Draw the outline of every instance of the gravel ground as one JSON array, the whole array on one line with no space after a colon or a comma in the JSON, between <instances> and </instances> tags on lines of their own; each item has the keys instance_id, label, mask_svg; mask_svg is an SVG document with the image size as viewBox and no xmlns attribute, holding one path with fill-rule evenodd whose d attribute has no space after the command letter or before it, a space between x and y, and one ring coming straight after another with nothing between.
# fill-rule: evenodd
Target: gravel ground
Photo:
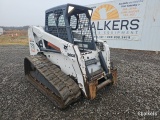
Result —
<instances>
[{"instance_id":1,"label":"gravel ground","mask_svg":"<svg viewBox=\"0 0 160 120\"><path fill-rule=\"evenodd\" d=\"M27 46L20 46L0 46L0 120L22 120L29 119L27 120L36 119L42 120L67 119L72 119L81 120L92 119L90 120L99 119L122 120L126 119L131 120L160 120L160 58L160 54L155 54L155 52L134 51L128 50L123 50L111 49L111 58L118 70L118 82L116 86L112 86L109 88L105 88L98 92L96 99L92 100L88 100L84 98L82 98L77 102L65 110L61 111L54 107L53 103L49 100L36 89L28 82L24 76L23 60L25 56L29 55L29 51Z\"/></svg>"}]
</instances>

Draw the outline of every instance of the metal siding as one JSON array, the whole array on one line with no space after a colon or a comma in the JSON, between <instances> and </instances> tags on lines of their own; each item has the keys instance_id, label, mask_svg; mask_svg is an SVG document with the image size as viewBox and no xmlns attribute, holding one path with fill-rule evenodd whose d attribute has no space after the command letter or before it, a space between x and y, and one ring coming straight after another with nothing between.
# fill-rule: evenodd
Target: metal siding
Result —
<instances>
[{"instance_id":1,"label":"metal siding","mask_svg":"<svg viewBox=\"0 0 160 120\"><path fill-rule=\"evenodd\" d=\"M146 5L146 9L145 18L144 25L143 29L142 38L141 37L143 44L144 44L142 49L144 49L142 50L160 51L160 42L159 37L160 39L160 34L158 34L158 31L160 31L160 26L157 26L159 25L154 22L156 21L158 24L158 20L160 20L160 15L158 17L158 14L155 18L155 13L159 14L157 11L158 8L159 10L160 0L153 0L155 1L148 0L147 4Z\"/></svg>"}]
</instances>

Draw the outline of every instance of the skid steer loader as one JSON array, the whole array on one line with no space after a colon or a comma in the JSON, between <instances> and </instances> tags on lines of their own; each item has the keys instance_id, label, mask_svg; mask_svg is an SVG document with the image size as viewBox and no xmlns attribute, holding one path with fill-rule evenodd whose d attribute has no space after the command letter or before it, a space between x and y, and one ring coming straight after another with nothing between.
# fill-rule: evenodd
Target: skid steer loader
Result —
<instances>
[{"instance_id":1,"label":"skid steer loader","mask_svg":"<svg viewBox=\"0 0 160 120\"><path fill-rule=\"evenodd\" d=\"M28 31L29 39L29 44L30 56L24 59L24 67L25 75L32 84L49 98L57 107L61 109L65 108L72 103L76 101L83 95L89 99L94 99L98 90L110 84L114 84L117 79L117 70L113 66L110 61L110 52L109 47L105 41L98 40L95 35L95 31L91 25L91 21L92 9L90 8L72 4L66 4L46 10L45 15L45 28L33 26L29 27Z\"/></svg>"}]
</instances>

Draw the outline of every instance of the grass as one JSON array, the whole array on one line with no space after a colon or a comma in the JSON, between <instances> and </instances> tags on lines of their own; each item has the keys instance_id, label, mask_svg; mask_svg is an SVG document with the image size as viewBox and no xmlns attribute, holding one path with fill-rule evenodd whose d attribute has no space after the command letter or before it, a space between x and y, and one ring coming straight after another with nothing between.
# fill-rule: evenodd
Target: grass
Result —
<instances>
[{"instance_id":1,"label":"grass","mask_svg":"<svg viewBox=\"0 0 160 120\"><path fill-rule=\"evenodd\" d=\"M0 45L28 45L28 39L27 32L24 33L24 31L17 31L19 32L15 31L11 31L8 33L6 32L5 34L1 35L0 36ZM18 33L18 35L17 36L14 34Z\"/></svg>"}]
</instances>

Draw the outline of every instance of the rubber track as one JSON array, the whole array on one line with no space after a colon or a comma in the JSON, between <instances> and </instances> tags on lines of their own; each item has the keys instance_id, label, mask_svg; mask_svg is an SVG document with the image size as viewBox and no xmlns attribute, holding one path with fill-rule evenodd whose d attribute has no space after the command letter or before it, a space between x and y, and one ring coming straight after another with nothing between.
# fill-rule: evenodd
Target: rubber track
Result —
<instances>
[{"instance_id":1,"label":"rubber track","mask_svg":"<svg viewBox=\"0 0 160 120\"><path fill-rule=\"evenodd\" d=\"M43 92L44 93L44 91L50 92L49 94L45 92L45 96L46 94L48 98L51 98L51 96L48 96L48 95L52 93L56 98L54 101L52 96L52 100L54 102L56 106L62 109L67 107L70 104L74 102L80 98L81 92L79 87L75 81L68 76L63 72L62 72L60 68L52 63L43 55L35 55L37 56L32 56L24 58L26 59L39 71L58 91L60 96L55 95L54 92L54 91L49 90L47 86L41 85L41 82L40 85L44 87L41 89L47 89L41 92ZM34 84L35 81L38 82L40 81L33 79L32 80L29 78L32 83ZM38 89L40 87L35 85Z\"/></svg>"}]
</instances>

